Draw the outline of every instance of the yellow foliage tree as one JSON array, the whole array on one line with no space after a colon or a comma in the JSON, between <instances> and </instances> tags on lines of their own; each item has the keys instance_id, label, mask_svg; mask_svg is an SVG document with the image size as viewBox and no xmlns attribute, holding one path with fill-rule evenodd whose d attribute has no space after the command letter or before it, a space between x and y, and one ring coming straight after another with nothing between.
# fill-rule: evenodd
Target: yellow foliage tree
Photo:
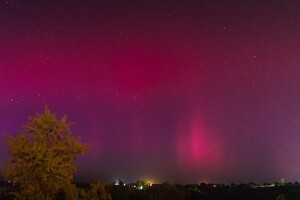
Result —
<instances>
[{"instance_id":1,"label":"yellow foliage tree","mask_svg":"<svg viewBox=\"0 0 300 200\"><path fill-rule=\"evenodd\" d=\"M76 196L76 190L75 186L71 184L76 168L74 161L77 155L87 152L88 146L81 143L79 139L72 136L70 130L70 124L67 124L67 120L66 116L60 120L46 107L43 114L38 113L33 117L29 117L29 122L24 126L22 130L16 138L8 136L7 144L9 148L10 158L9 158L5 168L5 175L7 178L11 177L13 183L17 188L17 192L14 193L17 199L31 200L53 200L59 190L69 190L66 188L71 188L72 191L64 191L67 193L71 193ZM72 197L74 200L76 197Z\"/></svg>"}]
</instances>

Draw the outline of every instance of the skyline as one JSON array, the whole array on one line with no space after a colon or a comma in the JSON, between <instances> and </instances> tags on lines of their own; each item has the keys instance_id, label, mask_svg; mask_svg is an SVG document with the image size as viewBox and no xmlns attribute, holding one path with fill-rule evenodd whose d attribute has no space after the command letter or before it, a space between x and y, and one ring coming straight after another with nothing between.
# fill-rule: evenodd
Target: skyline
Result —
<instances>
[{"instance_id":1,"label":"skyline","mask_svg":"<svg viewBox=\"0 0 300 200\"><path fill-rule=\"evenodd\" d=\"M296 1L205 1L87 1L41 1L25 0L21 2L9 0L0 2L0 141L5 141L5 133L15 135L34 113L43 111L46 104L59 118L67 114L68 120L76 123L71 130L73 134L81 137L83 142L91 145L91 151L78 158L76 180L85 181L112 181L120 179L127 183L140 179L149 179L160 182L166 181L183 183L216 182L269 182L283 178L288 181L300 181L299 133L300 127L300 96L299 35L300 3ZM5 145L0 145L0 167L8 156Z\"/></svg>"}]
</instances>

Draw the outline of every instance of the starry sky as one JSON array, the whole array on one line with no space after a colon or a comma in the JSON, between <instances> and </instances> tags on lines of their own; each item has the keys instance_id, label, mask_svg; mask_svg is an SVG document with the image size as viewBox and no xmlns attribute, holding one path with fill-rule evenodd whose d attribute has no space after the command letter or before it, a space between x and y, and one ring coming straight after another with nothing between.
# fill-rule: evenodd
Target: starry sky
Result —
<instances>
[{"instance_id":1,"label":"starry sky","mask_svg":"<svg viewBox=\"0 0 300 200\"><path fill-rule=\"evenodd\" d=\"M43 0L0 0L0 142L0 167L8 156L4 143L6 133L15 135L34 113L43 111L46 104L59 118L67 114L70 121L77 122L72 130L74 135L80 136L83 142L91 145L90 151L76 160L78 168L75 181L113 181L119 178L126 182L142 179L183 183L216 182L268 182L283 178L289 181L300 181L300 65L299 61L300 45L300 1L296 0L223 0L181 0L138 0L119 1L113 0Z\"/></svg>"}]
</instances>

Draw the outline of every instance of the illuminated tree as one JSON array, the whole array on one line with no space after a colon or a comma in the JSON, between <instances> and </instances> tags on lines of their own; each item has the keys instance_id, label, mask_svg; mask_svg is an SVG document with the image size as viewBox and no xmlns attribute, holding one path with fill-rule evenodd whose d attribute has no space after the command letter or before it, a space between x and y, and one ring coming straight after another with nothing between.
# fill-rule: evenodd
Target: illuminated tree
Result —
<instances>
[{"instance_id":1,"label":"illuminated tree","mask_svg":"<svg viewBox=\"0 0 300 200\"><path fill-rule=\"evenodd\" d=\"M140 190L146 189L146 188L150 186L150 182L149 184L146 180L137 180L135 184L135 187Z\"/></svg>"},{"instance_id":2,"label":"illuminated tree","mask_svg":"<svg viewBox=\"0 0 300 200\"><path fill-rule=\"evenodd\" d=\"M275 187L276 186L284 186L285 184L285 180L284 179L280 179L274 182Z\"/></svg>"},{"instance_id":3,"label":"illuminated tree","mask_svg":"<svg viewBox=\"0 0 300 200\"><path fill-rule=\"evenodd\" d=\"M77 155L84 153L87 149L87 145L83 145L79 140L71 135L70 126L66 121L67 120L66 116L59 120L56 117L54 113L53 115L47 107L42 114L37 113L34 117L29 117L29 122L24 126L22 130L16 138L8 136L7 144L9 148L10 158L9 158L5 168L5 176L12 179L13 184L17 187L17 192L14 193L18 199L34 200L43 199L43 200L54 199L56 194L61 190L71 199L75 199L77 194L76 188L71 182L76 169L74 162Z\"/></svg>"}]
</instances>

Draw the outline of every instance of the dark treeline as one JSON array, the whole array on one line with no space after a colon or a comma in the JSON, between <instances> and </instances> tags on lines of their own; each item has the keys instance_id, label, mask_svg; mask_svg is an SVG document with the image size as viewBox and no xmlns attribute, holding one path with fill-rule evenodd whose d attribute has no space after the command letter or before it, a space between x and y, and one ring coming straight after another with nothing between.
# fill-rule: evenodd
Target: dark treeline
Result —
<instances>
[{"instance_id":1,"label":"dark treeline","mask_svg":"<svg viewBox=\"0 0 300 200\"><path fill-rule=\"evenodd\" d=\"M148 187L141 189L137 189L131 185L121 186L113 186L115 185L108 186L108 191L111 195L113 200L141 200L139 199L148 200L299 200L300 194L300 185L295 184L291 184L282 186L275 186L271 187L267 186L254 186L251 184L243 184L237 185L233 184L229 185L219 184L204 184L206 183L191 185L182 185L176 184L165 183L161 184L155 184L150 187Z\"/></svg>"},{"instance_id":2,"label":"dark treeline","mask_svg":"<svg viewBox=\"0 0 300 200\"><path fill-rule=\"evenodd\" d=\"M232 184L228 185L220 184L207 184L203 183L199 184L183 185L166 183L149 185L138 183L134 183L130 184L121 184L117 185L113 184L102 184L105 188L105 193L110 194L110 199L117 200L191 200L266 200L299 200L300 194L300 185L297 183L293 183L282 185L283 186L277 185L267 184L259 186L252 183L246 184ZM15 190L10 184L5 184L1 183L0 200L12 200L14 196L9 195L9 191ZM105 200L109 198L103 198L103 188L99 190L97 189L93 191L94 194L93 199ZM78 184L77 186L79 190L89 190L89 184ZM67 199L62 195L57 195L56 200L62 200Z\"/></svg>"},{"instance_id":3,"label":"dark treeline","mask_svg":"<svg viewBox=\"0 0 300 200\"><path fill-rule=\"evenodd\" d=\"M257 185L253 183L245 184L232 184L228 185L220 184L205 184L207 183L185 185L165 183L151 185L144 182L138 182L124 185L121 181L121 184L99 184L103 186L96 188L93 192L93 199L105 200L109 199L103 197L103 192L109 194L111 199L116 200L299 200L300 194L300 185L297 183L292 183L281 185L271 184ZM14 189L12 185L2 182L0 189L0 200L9 200L13 199L13 196L9 195L9 191L13 191ZM87 191L91 189L89 184L77 184L78 189ZM56 197L57 200L62 200L66 199L63 194Z\"/></svg>"}]
</instances>

